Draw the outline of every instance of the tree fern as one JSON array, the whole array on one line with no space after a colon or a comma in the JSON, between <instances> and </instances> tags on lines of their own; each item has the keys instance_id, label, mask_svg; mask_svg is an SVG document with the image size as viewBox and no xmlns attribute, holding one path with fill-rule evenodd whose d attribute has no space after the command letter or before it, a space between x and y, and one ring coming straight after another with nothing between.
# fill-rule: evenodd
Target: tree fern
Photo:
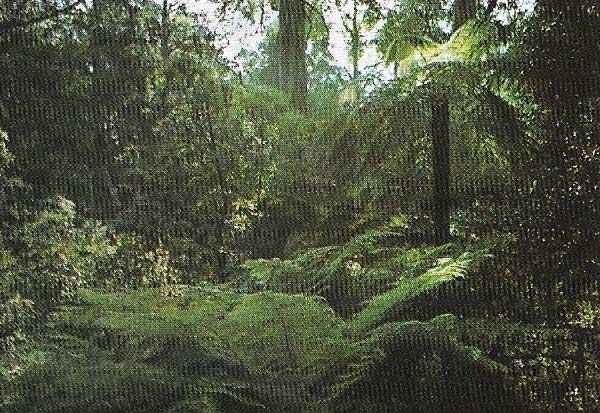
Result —
<instances>
[{"instance_id":1,"label":"tree fern","mask_svg":"<svg viewBox=\"0 0 600 413\"><path fill-rule=\"evenodd\" d=\"M441 405L460 405L472 411L495 411L500 405L512 409L523 408L522 402L515 394L506 376L507 368L486 355L477 348L463 342L460 338L462 322L452 315L445 314L428 321L415 321L386 323L370 332L363 341L363 352L358 352L349 372L338 377L338 381L332 387L329 401L332 411L341 412L364 411L368 412L389 411L434 411ZM386 393L377 397L369 397L369 392L386 387ZM439 386L447 386L453 389L451 393L438 392ZM490 397L481 398L483 388ZM357 410L357 406L367 406L362 410Z\"/></svg>"},{"instance_id":2,"label":"tree fern","mask_svg":"<svg viewBox=\"0 0 600 413\"><path fill-rule=\"evenodd\" d=\"M456 258L448 258L440 259L437 266L431 268L421 275L411 278L405 278L397 281L395 288L376 296L369 301L366 308L354 316L350 323L349 327L352 332L356 334L363 334L372 328L382 323L391 310L392 312L395 307L419 295L436 288L443 284L457 279L466 277L469 273L472 264L474 260L480 258L481 254L465 253Z\"/></svg>"}]
</instances>

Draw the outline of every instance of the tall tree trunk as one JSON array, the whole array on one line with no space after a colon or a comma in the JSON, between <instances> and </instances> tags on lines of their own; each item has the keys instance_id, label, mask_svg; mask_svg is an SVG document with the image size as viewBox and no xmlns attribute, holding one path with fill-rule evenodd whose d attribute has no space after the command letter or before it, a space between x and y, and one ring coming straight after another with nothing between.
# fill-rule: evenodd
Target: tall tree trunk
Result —
<instances>
[{"instance_id":1,"label":"tall tree trunk","mask_svg":"<svg viewBox=\"0 0 600 413\"><path fill-rule=\"evenodd\" d=\"M291 97L293 107L300 111L307 112L307 86L308 80L306 56L307 43L305 29L305 0L280 0L279 19L280 63L279 77L279 81L281 89L289 93Z\"/></svg>"},{"instance_id":2,"label":"tall tree trunk","mask_svg":"<svg viewBox=\"0 0 600 413\"><path fill-rule=\"evenodd\" d=\"M449 104L447 99L445 97L432 100L431 107L432 114L431 121L432 156L433 166L433 210L434 232L434 244L439 245L449 242L450 238L449 218L450 210L449 184L450 172L450 152L449 148L450 142L450 119Z\"/></svg>"}]
</instances>

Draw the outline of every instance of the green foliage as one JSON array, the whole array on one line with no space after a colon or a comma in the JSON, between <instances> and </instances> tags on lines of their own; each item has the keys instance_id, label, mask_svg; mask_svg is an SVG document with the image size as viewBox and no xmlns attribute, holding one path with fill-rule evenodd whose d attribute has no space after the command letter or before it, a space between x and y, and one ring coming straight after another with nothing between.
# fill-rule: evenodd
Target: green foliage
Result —
<instances>
[{"instance_id":1,"label":"green foliage","mask_svg":"<svg viewBox=\"0 0 600 413\"><path fill-rule=\"evenodd\" d=\"M22 298L18 295L14 295L9 297L1 297L0 302L0 382L14 374L18 365L15 361L19 354L19 347L26 341L28 330L35 318L35 314L32 301Z\"/></svg>"},{"instance_id":2,"label":"green foliage","mask_svg":"<svg viewBox=\"0 0 600 413\"><path fill-rule=\"evenodd\" d=\"M9 139L7 134L0 128L0 204L2 207L0 210L0 239L4 239L0 243L0 248L3 248L4 242L10 242L18 237L14 230L14 226L18 223L22 216L28 214L24 204L20 202L18 194L24 192L25 185L22 180L15 176L12 168L14 165L14 156L9 149Z\"/></svg>"},{"instance_id":3,"label":"green foliage","mask_svg":"<svg viewBox=\"0 0 600 413\"><path fill-rule=\"evenodd\" d=\"M243 395L244 385L229 378L232 373L243 373L239 366L212 354L188 340L161 340L157 338L152 341L120 340L118 346L111 342L115 337L86 336L84 332L80 337L69 335L56 335L48 337L44 346L37 351L42 355L33 366L3 389L10 389L17 397L14 402L3 406L4 411L15 412L26 410L54 412L67 410L74 412L170 412L190 411L194 406L212 407L212 411L243 410L246 402ZM63 352L60 348L73 348L73 352Z\"/></svg>"},{"instance_id":4,"label":"green foliage","mask_svg":"<svg viewBox=\"0 0 600 413\"><path fill-rule=\"evenodd\" d=\"M199 403L204 395L222 395L253 408L248 411L270 411L263 405L286 406L292 411L310 401L293 397L305 393L332 360L340 360L350 351L342 336L343 324L323 302L310 298L271 293L241 295L207 286L203 288L184 289L180 297L166 297L157 291L110 293L82 292L80 304L69 309L58 318L58 328L70 333L77 332L107 349L86 356L108 360L103 352L107 350L110 363L102 365L104 373L91 380L109 392L118 391L121 382L125 387L121 389L123 396L112 403L122 403L124 409L133 409L136 403L147 403L159 385L165 391L160 403ZM84 363L78 362L73 372L66 371L68 380L87 380L97 371L90 359ZM26 396L25 403L50 403L53 412L57 410L61 399L49 393ZM45 363L39 368L55 373L65 365L61 363ZM137 386L145 396L136 401L129 396L129 386ZM39 371L21 379L26 382L42 380L43 374ZM71 404L83 403L82 396L73 396ZM99 411L109 411L109 407L98 405ZM206 378L197 377L200 372L205 372ZM66 365L80 359L80 355ZM97 394L90 389L90 397ZM165 369L161 374L156 368ZM64 357L59 350L57 356ZM222 407L217 411L228 411Z\"/></svg>"},{"instance_id":5,"label":"green foliage","mask_svg":"<svg viewBox=\"0 0 600 413\"><path fill-rule=\"evenodd\" d=\"M346 350L341 339L343 324L330 308L321 301L315 298L277 293L259 293L243 297L237 306L230 311L221 323L227 333L222 339L255 373L270 373L275 380L279 374L297 374L296 371L312 374L311 369L317 369L337 357L342 357Z\"/></svg>"},{"instance_id":6,"label":"green foliage","mask_svg":"<svg viewBox=\"0 0 600 413\"><path fill-rule=\"evenodd\" d=\"M337 312L345 316L349 316L359 311L367 300L377 295L378 303L371 303L365 313L373 312L379 314L377 307L385 307L384 302L392 303L418 295L435 287L441 283L455 279L465 272L472 260L479 259L483 253L477 252L458 255L459 246L412 248L406 246L411 230L403 217L393 217L388 224L355 237L346 243L338 246L331 246L307 250L290 259L256 260L247 261L244 266L248 273L239 282L250 288L265 289L290 293L302 293L323 296Z\"/></svg>"},{"instance_id":7,"label":"green foliage","mask_svg":"<svg viewBox=\"0 0 600 413\"><path fill-rule=\"evenodd\" d=\"M7 168L12 162L14 158L10 152L8 148L8 137L5 131L0 130L0 176L5 177Z\"/></svg>"},{"instance_id":8,"label":"green foliage","mask_svg":"<svg viewBox=\"0 0 600 413\"><path fill-rule=\"evenodd\" d=\"M533 408L543 411L567 410L572 411L580 410L597 398L599 371L590 347L583 352L583 359L578 359L577 329L565 328L550 328L536 324L519 323L502 320L480 319L465 319L459 329L461 336L466 338L467 344L477 346L485 354L493 354L496 359L502 361L519 393L523 394Z\"/></svg>"},{"instance_id":9,"label":"green foliage","mask_svg":"<svg viewBox=\"0 0 600 413\"><path fill-rule=\"evenodd\" d=\"M324 303L312 298L278 293L261 293L249 295L242 295L215 288L205 287L183 290L180 297L165 297L156 290L103 294L90 291L83 292L78 306L74 307L62 316L63 322L70 326L89 327L129 332L145 337L172 337L189 336L215 351L221 350L233 355L256 374L294 372L295 368L306 368L309 364L319 365L318 361L335 354L340 349L328 348L332 343L332 337L340 337L343 324Z\"/></svg>"},{"instance_id":10,"label":"green foliage","mask_svg":"<svg viewBox=\"0 0 600 413\"><path fill-rule=\"evenodd\" d=\"M378 40L378 46L380 54L384 56L385 62L388 64L395 62L399 62L411 55L415 47L424 47L434 42L427 34L422 33L422 22L416 21L414 16L402 11L390 13L380 33Z\"/></svg>"},{"instance_id":11,"label":"green foliage","mask_svg":"<svg viewBox=\"0 0 600 413\"><path fill-rule=\"evenodd\" d=\"M223 398L238 403L236 411L307 411L356 411L359 405L378 402L368 396L350 397L363 386L373 385L389 376L405 370L396 387L383 397L397 398L391 405L408 409L426 402L440 377L445 377L449 386L461 386L469 373L501 382L504 368L470 345L462 342L458 334L464 327L456 317L444 314L428 322L393 322L381 326L359 338L347 335L353 324L340 319L321 299L280 293L241 294L207 285L201 288L185 288L178 297L166 297L157 291L107 293L82 291L78 305L66 308L57 320L57 330L76 334L85 340L77 345L79 356L63 354L61 349L68 345L64 338L41 364L19 379L19 383L39 383L47 377L65 377L50 387L68 392L85 382L87 391L71 395L68 402L71 409L81 409L87 399L108 401L110 406L98 404L98 412L113 409L143 409L151 394L159 389L163 395L153 411L200 403L208 394L214 404L223 410ZM59 391L25 395L16 403L49 404L49 411L57 411L66 401ZM420 393L411 395L402 390L402 384L416 379L420 384ZM476 403L477 398L469 392L463 399ZM132 398L134 386L143 397ZM203 368L194 370L194 363L202 363ZM112 400L117 391L121 396Z\"/></svg>"},{"instance_id":12,"label":"green foliage","mask_svg":"<svg viewBox=\"0 0 600 413\"><path fill-rule=\"evenodd\" d=\"M429 269L421 275L399 279L395 284L394 288L369 300L367 307L353 317L350 326L351 330L359 334L363 333L369 329L382 323L397 306L415 297L438 287L444 283L466 277L478 263L472 261L481 260L485 255L481 252L476 253L465 253L455 258L445 258L439 259L435 266Z\"/></svg>"},{"instance_id":13,"label":"green foliage","mask_svg":"<svg viewBox=\"0 0 600 413\"><path fill-rule=\"evenodd\" d=\"M446 314L425 322L417 321L388 323L374 330L366 340L368 352L365 360L355 366L356 370L341 381L333 398L337 411L343 412L358 411L373 412L386 411L391 408L395 411L431 411L440 406L459 405L471 411L495 411L499 406L514 410L523 409L523 402L510 390L511 385L506 375L506 368L483 353L477 348L463 342L460 330L462 322L452 315ZM385 385L386 393L376 398L368 398L369 391L375 391ZM487 395L482 397L482 391Z\"/></svg>"},{"instance_id":14,"label":"green foliage","mask_svg":"<svg viewBox=\"0 0 600 413\"><path fill-rule=\"evenodd\" d=\"M140 0L0 2L0 206L0 411L97 412L393 412L436 411L443 405L466 411L583 411L596 409L600 399L598 282L599 196L599 9L593 0L517 2L401 0L392 5L354 1L341 13L350 41L353 74L336 65L329 50L328 4L307 3L306 25L293 18L278 31L270 27L258 54L245 56L242 73L235 73L200 16L171 4ZM432 99L449 101L451 217L453 243L435 247L426 245L431 232ZM360 74L358 62L364 47L363 19L382 61ZM264 1L220 2L248 17L265 13ZM272 87L293 78L298 92L308 83L308 105ZM393 82L376 70L393 65ZM311 45L305 54L302 32L305 28Z\"/></svg>"},{"instance_id":15,"label":"green foliage","mask_svg":"<svg viewBox=\"0 0 600 413\"><path fill-rule=\"evenodd\" d=\"M75 213L74 204L61 196L47 201L37 213L24 213L24 205L18 203L18 199L12 199L11 207L19 206L22 213L12 216L4 216L1 224L10 224L13 231L7 234L0 232L0 373L2 380L9 379L20 372L28 362L28 354L24 350L32 333L39 329L50 315L58 306L72 301L78 289L95 279L98 262L111 252L106 229L91 221L83 220Z\"/></svg>"},{"instance_id":16,"label":"green foliage","mask_svg":"<svg viewBox=\"0 0 600 413\"><path fill-rule=\"evenodd\" d=\"M22 239L23 249L17 253L12 288L24 297L33 300L37 310L44 314L51 313L57 306L72 301L78 289L90 282L95 274L97 261L111 251L105 229L90 221L78 222L73 203L60 196L49 201L48 207L36 215L31 222L26 223L22 229Z\"/></svg>"},{"instance_id":17,"label":"green foliage","mask_svg":"<svg viewBox=\"0 0 600 413\"><path fill-rule=\"evenodd\" d=\"M95 285L111 289L121 289L160 288L166 291L179 281L178 272L174 267L168 251L161 245L152 250L147 248L139 237L131 236L117 236L113 246L111 244L111 253L104 257L103 261L98 263L98 272L95 276L93 281Z\"/></svg>"}]
</instances>

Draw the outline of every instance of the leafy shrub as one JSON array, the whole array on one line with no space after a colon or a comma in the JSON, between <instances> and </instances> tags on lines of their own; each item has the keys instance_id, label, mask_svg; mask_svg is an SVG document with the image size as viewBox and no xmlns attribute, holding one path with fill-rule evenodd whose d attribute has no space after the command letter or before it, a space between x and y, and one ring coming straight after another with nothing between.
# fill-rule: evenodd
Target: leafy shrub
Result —
<instances>
[{"instance_id":1,"label":"leafy shrub","mask_svg":"<svg viewBox=\"0 0 600 413\"><path fill-rule=\"evenodd\" d=\"M579 350L576 336L571 328L551 328L537 324L524 323L488 318L469 318L462 321L458 329L459 334L467 345L476 346L485 355L503 364L517 392L529 403L531 411L586 411L585 407L597 402L600 392L600 371L593 352L598 351L598 345L591 340L597 335L589 334L590 341L583 352Z\"/></svg>"},{"instance_id":2,"label":"leafy shrub","mask_svg":"<svg viewBox=\"0 0 600 413\"><path fill-rule=\"evenodd\" d=\"M18 294L11 297L3 297L0 301L0 382L5 378L14 375L18 369L18 365L16 361L19 355L19 346L26 341L26 335L35 317L32 300L23 299Z\"/></svg>"},{"instance_id":3,"label":"leafy shrub","mask_svg":"<svg viewBox=\"0 0 600 413\"><path fill-rule=\"evenodd\" d=\"M15 253L14 274L15 272L14 289L24 297L32 300L39 314L49 314L58 306L73 300L78 289L88 284L95 277L97 260L110 253L106 229L90 221L82 221L76 216L74 204L62 197L57 197L48 201L46 208L34 216L32 220L24 224L22 230L22 239L23 249Z\"/></svg>"},{"instance_id":4,"label":"leafy shrub","mask_svg":"<svg viewBox=\"0 0 600 413\"><path fill-rule=\"evenodd\" d=\"M3 376L11 377L21 369L22 358L27 356L21 351L29 335L47 320L48 316L56 310L59 306L73 301L79 288L85 286L95 276L97 260L110 252L105 229L92 222L78 219L73 203L61 197L57 197L46 202L45 208L20 222L8 242L0 236L0 369Z\"/></svg>"},{"instance_id":5,"label":"leafy shrub","mask_svg":"<svg viewBox=\"0 0 600 413\"><path fill-rule=\"evenodd\" d=\"M167 289L178 282L179 278L178 271L174 267L168 250L160 244L154 250L147 247L141 238L135 236L117 235L114 243L111 247L112 253L99 263L99 270L95 282L98 285L111 289L126 288L124 289L157 288Z\"/></svg>"}]
</instances>

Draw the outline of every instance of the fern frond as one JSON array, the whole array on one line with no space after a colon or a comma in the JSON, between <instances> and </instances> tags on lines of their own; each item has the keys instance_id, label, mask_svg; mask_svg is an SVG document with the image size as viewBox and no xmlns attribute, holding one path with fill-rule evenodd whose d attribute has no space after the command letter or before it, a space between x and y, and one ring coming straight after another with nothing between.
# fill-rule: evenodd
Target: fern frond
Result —
<instances>
[{"instance_id":1,"label":"fern frond","mask_svg":"<svg viewBox=\"0 0 600 413\"><path fill-rule=\"evenodd\" d=\"M365 333L370 329L382 323L390 311L391 311L397 306L428 291L432 290L447 282L466 277L469 273L470 265L473 261L474 257L473 253L465 253L456 258L446 258L438 261L438 265L428 270L422 275L412 278L405 278L400 280L396 283L396 287L371 299L366 308L354 316L349 325L350 331L360 335Z\"/></svg>"}]
</instances>

